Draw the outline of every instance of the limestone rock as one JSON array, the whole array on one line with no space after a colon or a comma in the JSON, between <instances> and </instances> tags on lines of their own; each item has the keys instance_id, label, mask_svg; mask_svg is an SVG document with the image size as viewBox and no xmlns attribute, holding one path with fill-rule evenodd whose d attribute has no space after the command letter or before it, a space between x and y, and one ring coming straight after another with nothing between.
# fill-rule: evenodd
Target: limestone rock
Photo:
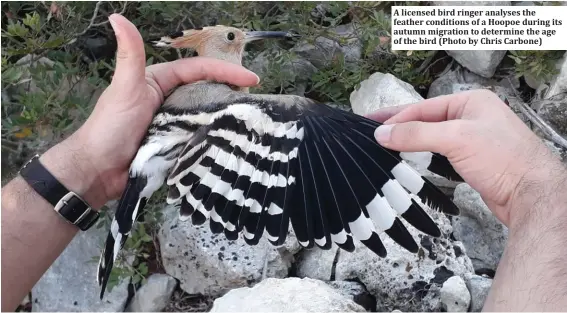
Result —
<instances>
[{"instance_id":1,"label":"limestone rock","mask_svg":"<svg viewBox=\"0 0 567 313\"><path fill-rule=\"evenodd\" d=\"M559 60L556 66L559 72L552 80L549 87L546 92L545 97L547 99L552 98L562 93L567 93L567 51L563 58Z\"/></svg>"},{"instance_id":2,"label":"limestone rock","mask_svg":"<svg viewBox=\"0 0 567 313\"><path fill-rule=\"evenodd\" d=\"M454 58L457 62L471 71L481 76L489 78L493 76L498 66L506 54L506 50L446 50L447 54Z\"/></svg>"},{"instance_id":3,"label":"limestone rock","mask_svg":"<svg viewBox=\"0 0 567 313\"><path fill-rule=\"evenodd\" d=\"M427 98L431 98L443 95L447 95L466 90L479 89L492 84L496 82L471 72L465 68L459 66L453 70L446 70L444 74L439 77L432 82L428 91ZM470 87L463 87L467 85Z\"/></svg>"},{"instance_id":4,"label":"limestone rock","mask_svg":"<svg viewBox=\"0 0 567 313\"><path fill-rule=\"evenodd\" d=\"M480 194L467 184L463 183L456 187L454 197L454 203L461 209L461 214L453 218L454 235L456 239L462 241L471 260L474 266L475 270L488 268L494 270L496 269L504 249L508 235L508 229L492 213L481 198Z\"/></svg>"},{"instance_id":5,"label":"limestone rock","mask_svg":"<svg viewBox=\"0 0 567 313\"><path fill-rule=\"evenodd\" d=\"M443 305L447 312L467 312L471 301L471 296L469 290L468 290L464 280L459 276L453 276L446 281L443 285L440 292L441 294L441 301Z\"/></svg>"},{"instance_id":6,"label":"limestone rock","mask_svg":"<svg viewBox=\"0 0 567 313\"><path fill-rule=\"evenodd\" d=\"M153 274L148 278L146 283L137 290L129 305L126 310L126 312L160 312L166 307L170 300L172 294L178 282L173 277L163 274Z\"/></svg>"},{"instance_id":7,"label":"limestone rock","mask_svg":"<svg viewBox=\"0 0 567 313\"><path fill-rule=\"evenodd\" d=\"M297 273L299 277L307 277L322 280L330 280L334 261L337 254L338 247L334 244L330 250L324 250L319 248L307 249L302 252L299 256Z\"/></svg>"},{"instance_id":8,"label":"limestone rock","mask_svg":"<svg viewBox=\"0 0 567 313\"><path fill-rule=\"evenodd\" d=\"M492 279L477 275L466 275L466 284L471 296L471 303L470 312L481 312L489 292L492 284Z\"/></svg>"},{"instance_id":9,"label":"limestone rock","mask_svg":"<svg viewBox=\"0 0 567 313\"><path fill-rule=\"evenodd\" d=\"M461 243L453 241L449 238L452 228L447 217L442 214L429 209L425 210L439 226L442 233L441 238L433 238L418 231L403 221L406 226L420 247L417 254L411 253L404 249L383 233L380 236L388 253L385 258L381 258L357 241L355 241L355 251L351 253L340 253L336 267L336 280L347 280L356 279L363 283L371 294L376 297L377 303L376 311L390 311L397 309L404 311L439 311L441 304L439 300L439 291L442 285L448 278L456 275L461 276L467 273L473 273L472 263L466 255L465 250Z\"/></svg>"},{"instance_id":10,"label":"limestone rock","mask_svg":"<svg viewBox=\"0 0 567 313\"><path fill-rule=\"evenodd\" d=\"M538 101L537 105L539 108L538 112L539 116L543 118L551 127L563 137L567 138L567 89L565 92L558 94L550 98L543 100Z\"/></svg>"},{"instance_id":11,"label":"limestone rock","mask_svg":"<svg viewBox=\"0 0 567 313\"><path fill-rule=\"evenodd\" d=\"M32 307L33 312L57 311L62 312L108 311L113 312L123 311L126 304L128 294L127 290L128 280L124 280L110 291L106 291L103 300L99 299L100 288L96 280L96 274L99 262L91 262L94 258L98 259L107 233L107 229L93 227L87 232L79 232L76 236L32 289L33 300Z\"/></svg>"},{"instance_id":12,"label":"limestone rock","mask_svg":"<svg viewBox=\"0 0 567 313\"><path fill-rule=\"evenodd\" d=\"M327 283L340 293L346 297L352 300L363 307L368 311L375 311L376 305L376 299L368 291L365 286L357 282L353 281L331 281Z\"/></svg>"},{"instance_id":13,"label":"limestone rock","mask_svg":"<svg viewBox=\"0 0 567 313\"><path fill-rule=\"evenodd\" d=\"M397 78L391 74L387 73L376 72L367 79L360 83L360 88L352 92L350 96L350 102L354 113L361 115L373 112L381 108L412 103L423 100L423 97L414 89L412 85Z\"/></svg>"},{"instance_id":14,"label":"limestone rock","mask_svg":"<svg viewBox=\"0 0 567 313\"><path fill-rule=\"evenodd\" d=\"M231 290L223 296L216 299L210 312L367 312L364 308L357 304L352 300L344 296L336 290L325 283L321 281L308 278L289 278L281 279L269 278L250 288L240 288Z\"/></svg>"},{"instance_id":15,"label":"limestone rock","mask_svg":"<svg viewBox=\"0 0 567 313\"><path fill-rule=\"evenodd\" d=\"M213 234L208 223L198 226L192 225L191 220L183 221L178 219L178 209L173 206L168 206L164 211L166 221L158 233L163 264L166 272L180 281L180 287L189 294L218 295L230 289L247 286L261 280L265 268L267 277L286 277L291 263L289 253L284 247L277 248L273 246L263 237L257 246L251 246L245 243L243 237L233 241L227 240L224 234Z\"/></svg>"}]
</instances>

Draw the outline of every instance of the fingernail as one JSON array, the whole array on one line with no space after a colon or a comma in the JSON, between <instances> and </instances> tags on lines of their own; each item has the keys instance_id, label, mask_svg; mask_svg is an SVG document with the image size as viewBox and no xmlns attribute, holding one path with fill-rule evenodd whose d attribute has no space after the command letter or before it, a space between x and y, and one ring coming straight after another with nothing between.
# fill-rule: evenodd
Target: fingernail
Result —
<instances>
[{"instance_id":1,"label":"fingernail","mask_svg":"<svg viewBox=\"0 0 567 313\"><path fill-rule=\"evenodd\" d=\"M256 84L257 86L260 82L260 78L257 74L253 73L255 74L257 78L257 82Z\"/></svg>"},{"instance_id":2,"label":"fingernail","mask_svg":"<svg viewBox=\"0 0 567 313\"><path fill-rule=\"evenodd\" d=\"M117 23L113 20L112 15L110 18L109 16L109 21L112 27L116 37L117 36L118 36L120 32L118 25L118 23Z\"/></svg>"},{"instance_id":3,"label":"fingernail","mask_svg":"<svg viewBox=\"0 0 567 313\"><path fill-rule=\"evenodd\" d=\"M374 135L376 139L379 143L387 143L390 141L392 128L394 125L390 124L392 125L382 125L378 127L375 131Z\"/></svg>"}]
</instances>

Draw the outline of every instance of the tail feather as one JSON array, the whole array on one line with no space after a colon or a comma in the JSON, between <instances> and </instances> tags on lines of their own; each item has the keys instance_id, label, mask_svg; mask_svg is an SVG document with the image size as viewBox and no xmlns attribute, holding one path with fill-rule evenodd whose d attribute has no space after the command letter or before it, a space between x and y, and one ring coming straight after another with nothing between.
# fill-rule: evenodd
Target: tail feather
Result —
<instances>
[{"instance_id":1,"label":"tail feather","mask_svg":"<svg viewBox=\"0 0 567 313\"><path fill-rule=\"evenodd\" d=\"M107 237L104 249L102 251L99 262L97 274L97 281L101 287L100 298L102 300L112 269L113 265L119 253L127 239L131 231L133 223L141 213L146 203L146 198L140 197L140 193L146 185L147 180L143 177L130 177L125 190L121 198L118 206Z\"/></svg>"}]
</instances>

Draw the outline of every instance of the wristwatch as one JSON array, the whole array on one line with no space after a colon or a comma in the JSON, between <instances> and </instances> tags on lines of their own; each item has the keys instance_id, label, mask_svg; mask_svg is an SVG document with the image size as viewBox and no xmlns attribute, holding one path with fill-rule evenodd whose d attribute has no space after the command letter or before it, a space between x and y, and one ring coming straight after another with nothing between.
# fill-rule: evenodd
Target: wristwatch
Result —
<instances>
[{"instance_id":1,"label":"wristwatch","mask_svg":"<svg viewBox=\"0 0 567 313\"><path fill-rule=\"evenodd\" d=\"M64 219L68 222L76 226L83 231L87 230L95 224L99 217L99 213L91 208L89 204L73 191L70 191L64 186L43 166L39 160L39 155L36 154L20 169L19 174L34 190L46 200L53 205L55 211Z\"/></svg>"}]
</instances>

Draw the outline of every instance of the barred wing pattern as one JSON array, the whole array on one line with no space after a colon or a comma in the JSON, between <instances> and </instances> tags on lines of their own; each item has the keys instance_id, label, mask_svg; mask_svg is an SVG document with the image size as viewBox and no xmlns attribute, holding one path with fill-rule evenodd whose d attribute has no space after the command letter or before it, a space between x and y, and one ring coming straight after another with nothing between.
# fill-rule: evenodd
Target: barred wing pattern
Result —
<instances>
[{"instance_id":1,"label":"barred wing pattern","mask_svg":"<svg viewBox=\"0 0 567 313\"><path fill-rule=\"evenodd\" d=\"M316 246L329 250L333 242L346 251L354 251L353 239L357 239L380 256L386 256L386 250L378 235L383 231L396 242L411 252L417 252L417 244L402 222L402 218L417 229L432 236L441 235L437 225L411 196L416 196L425 203L448 214L458 214L459 210L442 192L403 161L398 152L384 148L375 141L372 133L381 124L357 115L321 104L310 104L305 107L288 107L263 102L243 101L227 105L212 114L211 122L202 125L184 148L168 178L168 203L180 203L180 219L190 219L198 226L209 220L211 229L215 233L223 232L228 239L235 240L241 231L247 244L255 245L265 233L270 242L277 246L285 242L290 222L300 244L307 249ZM445 158L434 153L431 164L436 173L449 178L459 178ZM199 116L188 116L189 123L198 123Z\"/></svg>"}]
</instances>

